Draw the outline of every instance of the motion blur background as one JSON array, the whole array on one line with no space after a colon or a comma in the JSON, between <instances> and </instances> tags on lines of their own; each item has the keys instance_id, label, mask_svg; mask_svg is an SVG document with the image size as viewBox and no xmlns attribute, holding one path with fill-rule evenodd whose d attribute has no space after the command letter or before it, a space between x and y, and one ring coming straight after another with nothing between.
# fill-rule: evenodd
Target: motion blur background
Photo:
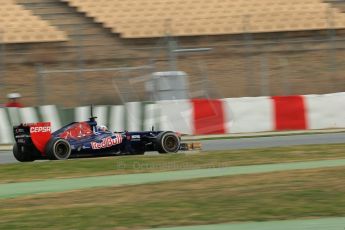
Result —
<instances>
[{"instance_id":1,"label":"motion blur background","mask_svg":"<svg viewBox=\"0 0 345 230\"><path fill-rule=\"evenodd\" d=\"M5 101L7 93L18 92L22 94L22 103L28 106L51 104L67 107L94 104L121 104L125 102L154 100L148 81L152 79L151 73L162 71L184 71L188 76L188 98L222 98L256 96L322 94L345 91L345 24L345 1L300 0L235 0L231 1L213 0L184 1L180 0L129 0L125 1L113 0L92 1L88 0L1 0L0 17L0 102Z\"/></svg>"}]
</instances>

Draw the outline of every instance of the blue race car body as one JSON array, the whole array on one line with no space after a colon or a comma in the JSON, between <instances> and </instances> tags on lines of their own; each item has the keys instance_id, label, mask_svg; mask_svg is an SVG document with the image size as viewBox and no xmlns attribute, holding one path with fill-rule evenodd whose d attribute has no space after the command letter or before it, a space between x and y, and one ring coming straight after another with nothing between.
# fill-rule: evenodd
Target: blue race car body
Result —
<instances>
[{"instance_id":1,"label":"blue race car body","mask_svg":"<svg viewBox=\"0 0 345 230\"><path fill-rule=\"evenodd\" d=\"M72 157L87 156L122 155L120 154L143 154L147 151L157 151L160 153L171 153L189 149L186 144L181 143L180 134L172 131L158 131L128 132L112 132L99 126L93 116L88 121L71 123L63 127L52 133L50 122L44 122L28 124L23 124L14 127L14 137L16 142L13 147L13 152L16 159L21 162L32 161L38 159L53 159L64 160Z\"/></svg>"}]
</instances>

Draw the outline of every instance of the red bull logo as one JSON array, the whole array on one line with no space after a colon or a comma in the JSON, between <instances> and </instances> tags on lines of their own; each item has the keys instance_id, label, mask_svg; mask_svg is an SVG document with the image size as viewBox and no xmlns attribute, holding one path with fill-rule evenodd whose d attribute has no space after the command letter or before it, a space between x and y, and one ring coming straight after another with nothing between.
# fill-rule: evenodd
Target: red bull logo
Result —
<instances>
[{"instance_id":1,"label":"red bull logo","mask_svg":"<svg viewBox=\"0 0 345 230\"><path fill-rule=\"evenodd\" d=\"M117 134L115 138L108 137L101 140L103 141L99 143L97 142L91 142L91 148L96 150L98 149L102 149L111 147L118 144L122 143L122 136Z\"/></svg>"}]
</instances>

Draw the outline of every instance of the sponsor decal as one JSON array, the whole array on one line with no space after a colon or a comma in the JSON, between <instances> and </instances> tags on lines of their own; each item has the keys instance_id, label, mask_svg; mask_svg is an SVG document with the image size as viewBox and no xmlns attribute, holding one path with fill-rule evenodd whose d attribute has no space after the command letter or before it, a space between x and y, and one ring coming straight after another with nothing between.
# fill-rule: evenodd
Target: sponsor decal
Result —
<instances>
[{"instance_id":1,"label":"sponsor decal","mask_svg":"<svg viewBox=\"0 0 345 230\"><path fill-rule=\"evenodd\" d=\"M17 143L25 144L25 142L26 144L25 139L19 139L18 138Z\"/></svg>"},{"instance_id":2,"label":"sponsor decal","mask_svg":"<svg viewBox=\"0 0 345 230\"><path fill-rule=\"evenodd\" d=\"M15 131L16 133L20 133L24 132L24 129L20 129L18 127Z\"/></svg>"},{"instance_id":3,"label":"sponsor decal","mask_svg":"<svg viewBox=\"0 0 345 230\"><path fill-rule=\"evenodd\" d=\"M104 138L100 143L96 142L91 142L91 148L94 149L102 149L111 147L118 144L122 143L122 136L118 134L116 134L114 138L110 137Z\"/></svg>"},{"instance_id":4,"label":"sponsor decal","mask_svg":"<svg viewBox=\"0 0 345 230\"><path fill-rule=\"evenodd\" d=\"M15 138L30 138L30 135L24 134L20 135L16 135Z\"/></svg>"},{"instance_id":5,"label":"sponsor decal","mask_svg":"<svg viewBox=\"0 0 345 230\"><path fill-rule=\"evenodd\" d=\"M40 122L33 124L30 128L30 133L31 139L34 145L44 157L45 154L45 147L48 142L51 138L51 126L50 122Z\"/></svg>"},{"instance_id":6,"label":"sponsor decal","mask_svg":"<svg viewBox=\"0 0 345 230\"><path fill-rule=\"evenodd\" d=\"M37 127L31 127L30 129L30 133L44 133L51 132L51 127L47 126L42 126L44 127L40 126L35 126Z\"/></svg>"},{"instance_id":7,"label":"sponsor decal","mask_svg":"<svg viewBox=\"0 0 345 230\"><path fill-rule=\"evenodd\" d=\"M140 135L132 135L132 139L140 139Z\"/></svg>"},{"instance_id":8,"label":"sponsor decal","mask_svg":"<svg viewBox=\"0 0 345 230\"><path fill-rule=\"evenodd\" d=\"M22 126L27 127L34 126L38 124L36 123L23 123Z\"/></svg>"}]
</instances>

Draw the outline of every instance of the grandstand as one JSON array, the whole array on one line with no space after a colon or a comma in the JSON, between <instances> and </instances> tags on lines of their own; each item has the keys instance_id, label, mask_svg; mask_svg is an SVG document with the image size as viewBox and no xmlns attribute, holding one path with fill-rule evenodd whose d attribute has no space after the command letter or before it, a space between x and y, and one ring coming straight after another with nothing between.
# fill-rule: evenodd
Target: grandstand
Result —
<instances>
[{"instance_id":1,"label":"grandstand","mask_svg":"<svg viewBox=\"0 0 345 230\"><path fill-rule=\"evenodd\" d=\"M32 12L23 8L24 7L20 5L11 0L1 0L0 17L1 42L6 43L24 43L41 42L66 41L67 37L65 33L48 24L47 22L32 14Z\"/></svg>"},{"instance_id":2,"label":"grandstand","mask_svg":"<svg viewBox=\"0 0 345 230\"><path fill-rule=\"evenodd\" d=\"M138 1L132 0L123 2L119 0L109 1L75 0L64 0L80 11L91 17L124 38L143 38L162 37L169 33L175 36L190 36L211 35L240 34L244 32L256 33L273 32L315 30L329 29L330 25L329 17L332 17L333 28L345 28L345 15L341 14L338 9L332 8L330 4L324 3L318 0L306 0L302 1L294 0L289 1L283 0L264 0L260 1L254 0L237 0L233 1L229 0L194 0L190 1L176 0L150 0ZM243 21L248 18L247 25L243 25Z\"/></svg>"},{"instance_id":3,"label":"grandstand","mask_svg":"<svg viewBox=\"0 0 345 230\"><path fill-rule=\"evenodd\" d=\"M42 103L51 103L72 106L82 102L79 99L83 93L84 103L118 103L123 97L122 92L115 92L110 79L115 78L119 88L127 92L126 101L147 100L142 82L137 83L128 88L126 80L133 77L147 74L147 72L117 72L63 73L48 74L43 77L36 73L39 68L50 69L98 68L148 65L153 63L156 71L169 70L169 57L167 53L166 36L173 36L178 42L178 46L190 48L209 47L213 51L206 53L180 54L177 60L177 68L189 74L192 92L199 92L193 96L229 97L271 95L325 93L345 90L344 77L344 40L345 16L340 2L334 5L318 0L198 0L144 0L140 1L132 0L123 1L115 0L15 0L9 1L1 0L0 23L1 29L0 72L1 100L9 92L18 91L24 95L24 104L31 105ZM201 80L203 74L207 74L207 82ZM40 100L41 95L46 95L46 100ZM203 93L205 84L209 90ZM86 87L89 92L83 92Z\"/></svg>"}]
</instances>

